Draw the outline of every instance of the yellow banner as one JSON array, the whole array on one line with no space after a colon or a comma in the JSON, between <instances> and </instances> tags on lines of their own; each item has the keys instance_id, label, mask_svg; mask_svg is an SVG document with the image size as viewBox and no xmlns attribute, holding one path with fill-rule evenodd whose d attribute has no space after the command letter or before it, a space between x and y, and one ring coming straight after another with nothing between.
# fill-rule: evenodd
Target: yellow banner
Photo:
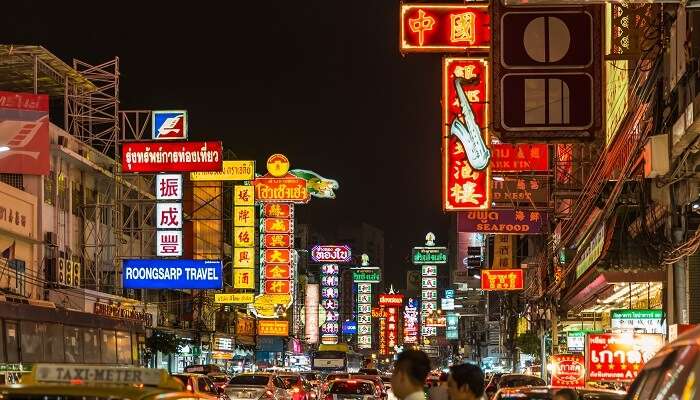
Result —
<instances>
[{"instance_id":1,"label":"yellow banner","mask_svg":"<svg viewBox=\"0 0 700 400\"><path fill-rule=\"evenodd\" d=\"M234 226L241 227L253 227L255 220L255 215L254 206L235 206L234 209L233 219L234 221Z\"/></svg>"},{"instance_id":2,"label":"yellow banner","mask_svg":"<svg viewBox=\"0 0 700 400\"><path fill-rule=\"evenodd\" d=\"M254 227L234 227L234 245L236 248L249 247L254 247L255 244L254 241L255 232Z\"/></svg>"},{"instance_id":3,"label":"yellow banner","mask_svg":"<svg viewBox=\"0 0 700 400\"><path fill-rule=\"evenodd\" d=\"M252 269L233 269L233 278L234 276L233 285L234 289L255 289L255 270L251 268Z\"/></svg>"},{"instance_id":4,"label":"yellow banner","mask_svg":"<svg viewBox=\"0 0 700 400\"><path fill-rule=\"evenodd\" d=\"M254 302L254 293L226 293L224 294L215 294L215 303L220 304L246 304Z\"/></svg>"},{"instance_id":5,"label":"yellow banner","mask_svg":"<svg viewBox=\"0 0 700 400\"><path fill-rule=\"evenodd\" d=\"M234 248L234 257L233 264L234 268L254 268L255 252L255 247L250 247L248 248Z\"/></svg>"},{"instance_id":6,"label":"yellow banner","mask_svg":"<svg viewBox=\"0 0 700 400\"><path fill-rule=\"evenodd\" d=\"M223 161L221 172L190 172L190 180L195 181L249 181L254 179L255 171L255 162L251 160L236 160L232 161Z\"/></svg>"},{"instance_id":7,"label":"yellow banner","mask_svg":"<svg viewBox=\"0 0 700 400\"><path fill-rule=\"evenodd\" d=\"M254 206L255 195L254 186L239 185L235 185L234 188L234 205L239 206Z\"/></svg>"},{"instance_id":8,"label":"yellow banner","mask_svg":"<svg viewBox=\"0 0 700 400\"><path fill-rule=\"evenodd\" d=\"M258 332L257 332L259 336L288 336L289 332L289 322L284 320L259 320L258 323Z\"/></svg>"}]
</instances>

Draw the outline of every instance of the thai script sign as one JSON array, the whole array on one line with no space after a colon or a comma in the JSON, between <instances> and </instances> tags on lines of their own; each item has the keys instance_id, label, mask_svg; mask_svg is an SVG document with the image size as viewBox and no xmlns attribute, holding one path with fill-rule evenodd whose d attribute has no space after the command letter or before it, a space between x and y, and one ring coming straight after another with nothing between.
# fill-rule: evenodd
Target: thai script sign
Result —
<instances>
[{"instance_id":1,"label":"thai script sign","mask_svg":"<svg viewBox=\"0 0 700 400\"><path fill-rule=\"evenodd\" d=\"M443 264L447 263L448 256L448 252L446 247L414 247L412 250L412 263L416 265L427 264Z\"/></svg>"},{"instance_id":2,"label":"thai script sign","mask_svg":"<svg viewBox=\"0 0 700 400\"><path fill-rule=\"evenodd\" d=\"M666 334L666 325L663 310L657 309L621 309L619 310L611 310L610 316L611 320L611 326L613 330L643 331L645 333L653 333Z\"/></svg>"},{"instance_id":3,"label":"thai script sign","mask_svg":"<svg viewBox=\"0 0 700 400\"><path fill-rule=\"evenodd\" d=\"M379 269L360 269L358 270L353 270L352 273L353 281L357 283L379 283L381 280L381 273Z\"/></svg>"},{"instance_id":4,"label":"thai script sign","mask_svg":"<svg viewBox=\"0 0 700 400\"><path fill-rule=\"evenodd\" d=\"M204 171L221 171L222 165L222 143L218 141L209 141L205 142L130 142L122 146L122 170L127 173L144 172L181 172Z\"/></svg>"},{"instance_id":5,"label":"thai script sign","mask_svg":"<svg viewBox=\"0 0 700 400\"><path fill-rule=\"evenodd\" d=\"M398 306L400 307L403 303L403 295L399 294L379 294L379 306Z\"/></svg>"},{"instance_id":6,"label":"thai script sign","mask_svg":"<svg viewBox=\"0 0 700 400\"><path fill-rule=\"evenodd\" d=\"M518 290L522 290L524 287L523 269L502 269L498 270L492 269L483 269L481 277L481 289L489 291Z\"/></svg>"},{"instance_id":7,"label":"thai script sign","mask_svg":"<svg viewBox=\"0 0 700 400\"><path fill-rule=\"evenodd\" d=\"M493 171L498 172L528 172L532 171L545 172L549 170L549 156L548 145L543 143L537 144L513 144L499 143L497 144L492 144L493 154L492 163Z\"/></svg>"},{"instance_id":8,"label":"thai script sign","mask_svg":"<svg viewBox=\"0 0 700 400\"><path fill-rule=\"evenodd\" d=\"M586 368L588 381L610 382L621 381L629 382L634 380L643 367L663 345L663 336L659 334L623 334L602 333L598 334L588 334L586 350Z\"/></svg>"},{"instance_id":9,"label":"thai script sign","mask_svg":"<svg viewBox=\"0 0 700 400\"><path fill-rule=\"evenodd\" d=\"M215 296L215 304L246 304L254 302L254 293L216 293Z\"/></svg>"},{"instance_id":10,"label":"thai script sign","mask_svg":"<svg viewBox=\"0 0 700 400\"><path fill-rule=\"evenodd\" d=\"M351 250L349 246L345 245L317 245L312 248L311 255L312 260L316 262L333 262L342 263L351 261Z\"/></svg>"},{"instance_id":11,"label":"thai script sign","mask_svg":"<svg viewBox=\"0 0 700 400\"><path fill-rule=\"evenodd\" d=\"M477 50L488 51L491 37L490 22L490 16L487 4L472 5L448 4L401 4L400 37L401 52L448 52L452 51Z\"/></svg>"},{"instance_id":12,"label":"thai script sign","mask_svg":"<svg viewBox=\"0 0 700 400\"><path fill-rule=\"evenodd\" d=\"M544 211L505 209L503 210L477 211L469 211L458 214L458 220L457 224L459 232L497 233L510 234L540 234L546 232L548 218L548 214Z\"/></svg>"},{"instance_id":13,"label":"thai script sign","mask_svg":"<svg viewBox=\"0 0 700 400\"><path fill-rule=\"evenodd\" d=\"M251 160L234 160L232 161L223 161L222 166L222 171L218 172L194 172L190 173L190 181L252 181L255 177L255 162Z\"/></svg>"},{"instance_id":14,"label":"thai script sign","mask_svg":"<svg viewBox=\"0 0 700 400\"><path fill-rule=\"evenodd\" d=\"M585 387L585 361L583 355L565 354L555 354L550 357L551 363L553 367L551 374L551 385L558 387Z\"/></svg>"}]
</instances>

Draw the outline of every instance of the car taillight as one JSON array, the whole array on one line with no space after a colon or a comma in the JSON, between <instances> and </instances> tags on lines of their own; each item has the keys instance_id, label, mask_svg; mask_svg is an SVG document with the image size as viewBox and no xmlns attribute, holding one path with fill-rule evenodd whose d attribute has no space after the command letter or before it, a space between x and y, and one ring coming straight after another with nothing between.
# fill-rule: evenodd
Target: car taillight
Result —
<instances>
[{"instance_id":1,"label":"car taillight","mask_svg":"<svg viewBox=\"0 0 700 400\"><path fill-rule=\"evenodd\" d=\"M193 392L193 388L192 385L188 384L186 388L187 391Z\"/></svg>"},{"instance_id":2,"label":"car taillight","mask_svg":"<svg viewBox=\"0 0 700 400\"><path fill-rule=\"evenodd\" d=\"M294 389L293 387L293 392L295 393L299 393L300 391L301 390L297 387L295 387Z\"/></svg>"}]
</instances>

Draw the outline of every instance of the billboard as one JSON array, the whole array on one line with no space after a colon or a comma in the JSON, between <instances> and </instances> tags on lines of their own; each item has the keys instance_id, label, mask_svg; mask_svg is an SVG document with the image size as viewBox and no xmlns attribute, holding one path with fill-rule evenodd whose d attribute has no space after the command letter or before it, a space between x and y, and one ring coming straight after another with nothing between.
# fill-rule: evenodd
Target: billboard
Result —
<instances>
[{"instance_id":1,"label":"billboard","mask_svg":"<svg viewBox=\"0 0 700 400\"><path fill-rule=\"evenodd\" d=\"M588 333L586 344L586 364L587 380L607 382L615 381L632 382L646 362L650 360L663 345L663 336L659 334L625 334L603 333Z\"/></svg>"},{"instance_id":2,"label":"billboard","mask_svg":"<svg viewBox=\"0 0 700 400\"><path fill-rule=\"evenodd\" d=\"M491 205L490 164L491 155L489 130L484 128L489 127L488 113L490 94L489 62L484 58L457 58L445 57L443 61L442 103L443 109L441 140L442 140L442 174L443 208L447 211L472 210L488 209Z\"/></svg>"},{"instance_id":3,"label":"billboard","mask_svg":"<svg viewBox=\"0 0 700 400\"><path fill-rule=\"evenodd\" d=\"M315 245L311 251L311 257L313 261L323 263L327 262L340 263L350 262L352 257L351 250L348 245Z\"/></svg>"},{"instance_id":4,"label":"billboard","mask_svg":"<svg viewBox=\"0 0 700 400\"><path fill-rule=\"evenodd\" d=\"M498 144L492 144L492 166L494 172L544 172L549 171L549 156L548 145L543 143L523 144L496 143Z\"/></svg>"},{"instance_id":5,"label":"billboard","mask_svg":"<svg viewBox=\"0 0 700 400\"><path fill-rule=\"evenodd\" d=\"M48 175L50 168L49 111L49 95L6 92L0 92L0 147L5 151L0 151L0 173L9 173L39 175Z\"/></svg>"},{"instance_id":6,"label":"billboard","mask_svg":"<svg viewBox=\"0 0 700 400\"><path fill-rule=\"evenodd\" d=\"M127 289L221 289L223 284L222 277L222 262L218 260L193 260L171 259L125 259L123 263L123 286Z\"/></svg>"},{"instance_id":7,"label":"billboard","mask_svg":"<svg viewBox=\"0 0 700 400\"><path fill-rule=\"evenodd\" d=\"M222 166L222 170L219 172L194 172L190 173L190 181L250 181L254 179L255 171L255 162L251 160L233 160L231 161L223 161Z\"/></svg>"},{"instance_id":8,"label":"billboard","mask_svg":"<svg viewBox=\"0 0 700 400\"><path fill-rule=\"evenodd\" d=\"M583 354L556 354L550 356L550 362L552 366L551 375L551 385L558 387L585 387L585 362Z\"/></svg>"},{"instance_id":9,"label":"billboard","mask_svg":"<svg viewBox=\"0 0 700 400\"><path fill-rule=\"evenodd\" d=\"M537 234L546 233L548 226L548 214L543 211L534 210L498 209L500 210L480 211L469 211L458 214L457 223L458 232L494 233L509 234Z\"/></svg>"},{"instance_id":10,"label":"billboard","mask_svg":"<svg viewBox=\"0 0 700 400\"><path fill-rule=\"evenodd\" d=\"M524 278L522 269L483 269L481 277L481 289L488 291L496 291L519 290L524 289Z\"/></svg>"},{"instance_id":11,"label":"billboard","mask_svg":"<svg viewBox=\"0 0 700 400\"><path fill-rule=\"evenodd\" d=\"M188 130L187 111L183 110L160 110L156 111L152 111L152 140L186 140L188 135Z\"/></svg>"},{"instance_id":12,"label":"billboard","mask_svg":"<svg viewBox=\"0 0 700 400\"><path fill-rule=\"evenodd\" d=\"M188 172L199 171L221 171L222 165L222 143L218 141L207 141L205 142L130 142L122 145L122 171L126 173Z\"/></svg>"},{"instance_id":13,"label":"billboard","mask_svg":"<svg viewBox=\"0 0 700 400\"><path fill-rule=\"evenodd\" d=\"M474 51L488 51L491 39L490 16L487 4L474 4L470 5L450 4L402 4L400 16L400 43L402 52L460 52L465 50Z\"/></svg>"}]
</instances>

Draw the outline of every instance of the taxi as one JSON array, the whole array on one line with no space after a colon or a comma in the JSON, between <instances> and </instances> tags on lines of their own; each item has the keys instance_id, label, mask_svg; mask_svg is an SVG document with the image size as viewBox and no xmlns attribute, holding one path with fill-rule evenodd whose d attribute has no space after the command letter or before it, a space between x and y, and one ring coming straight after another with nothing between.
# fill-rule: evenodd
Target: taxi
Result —
<instances>
[{"instance_id":1,"label":"taxi","mask_svg":"<svg viewBox=\"0 0 700 400\"><path fill-rule=\"evenodd\" d=\"M124 399L135 400L166 400L199 399L203 398L195 393L186 392L183 385L178 379L171 377L165 370L144 368L92 365L60 364L38 364L33 367L32 372L23 376L18 384L0 386L0 399L45 400L79 398L95 400L109 399L114 400Z\"/></svg>"}]
</instances>

